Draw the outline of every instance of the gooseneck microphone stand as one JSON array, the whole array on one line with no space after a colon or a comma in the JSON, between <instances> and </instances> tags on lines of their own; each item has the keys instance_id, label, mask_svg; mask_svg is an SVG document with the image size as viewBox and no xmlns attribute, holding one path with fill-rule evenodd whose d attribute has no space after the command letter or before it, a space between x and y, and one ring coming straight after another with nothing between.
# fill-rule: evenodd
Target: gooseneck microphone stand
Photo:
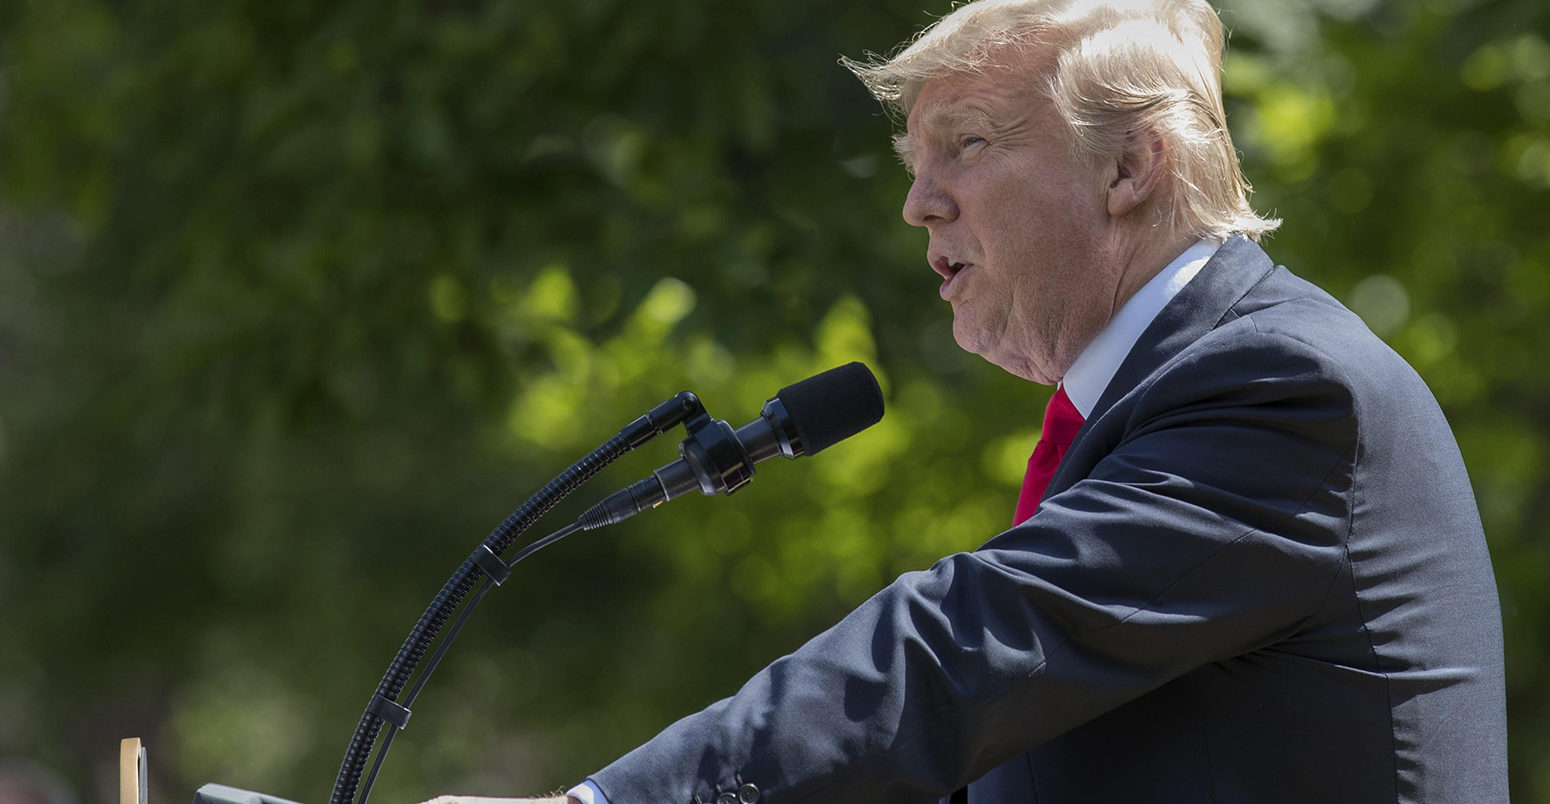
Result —
<instances>
[{"instance_id":1,"label":"gooseneck microphone stand","mask_svg":"<svg viewBox=\"0 0 1550 804\"><path fill-rule=\"evenodd\" d=\"M876 423L884 412L878 381L862 363L849 363L786 387L765 403L759 418L735 430L725 422L711 419L694 393L685 391L653 408L550 482L514 512L465 559L420 618L379 683L355 730L335 784L330 804L365 804L396 733L408 724L411 705L475 607L493 585L504 583L516 562L574 532L612 524L696 489L705 495L730 494L751 481L754 463L777 456L792 458L815 453ZM681 423L689 435L680 445L681 458L588 509L577 521L525 546L507 561L500 555L543 514L620 456ZM466 605L402 700L400 696L450 616L468 598ZM360 779L380 737L383 741L363 786ZM270 797L260 804L281 804ZM483 584L468 597L482 576Z\"/></svg>"},{"instance_id":2,"label":"gooseneck microphone stand","mask_svg":"<svg viewBox=\"0 0 1550 804\"><path fill-rule=\"evenodd\" d=\"M331 804L351 804L357 800L364 804L389 749L394 735L408 724L411 705L469 615L490 588L505 581L514 565L534 552L582 528L597 526L579 520L524 547L508 560L500 556L529 527L572 492L618 458L686 420L692 425L709 420L698 397L686 391L656 406L544 486L491 532L447 581L409 634L379 683L354 732L333 789ZM451 615L482 576L484 580L402 701L398 698ZM359 780L382 732L387 732L364 786Z\"/></svg>"}]
</instances>

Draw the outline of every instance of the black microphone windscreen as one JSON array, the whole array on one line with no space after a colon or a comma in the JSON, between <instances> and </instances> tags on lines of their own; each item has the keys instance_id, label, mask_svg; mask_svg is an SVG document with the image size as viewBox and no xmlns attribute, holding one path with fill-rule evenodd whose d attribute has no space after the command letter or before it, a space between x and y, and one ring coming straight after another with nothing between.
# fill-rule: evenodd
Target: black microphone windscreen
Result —
<instances>
[{"instance_id":1,"label":"black microphone windscreen","mask_svg":"<svg viewBox=\"0 0 1550 804\"><path fill-rule=\"evenodd\" d=\"M775 396L785 407L798 434L805 454L814 454L877 423L883 415L883 398L876 378L866 366L857 361L825 371L781 389Z\"/></svg>"}]
</instances>

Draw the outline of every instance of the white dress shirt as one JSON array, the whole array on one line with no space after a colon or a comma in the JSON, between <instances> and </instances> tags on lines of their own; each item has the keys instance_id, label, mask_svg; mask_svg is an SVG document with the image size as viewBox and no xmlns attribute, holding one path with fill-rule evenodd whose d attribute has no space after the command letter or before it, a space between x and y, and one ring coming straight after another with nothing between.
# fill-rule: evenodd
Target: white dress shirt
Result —
<instances>
[{"instance_id":1,"label":"white dress shirt","mask_svg":"<svg viewBox=\"0 0 1550 804\"><path fill-rule=\"evenodd\" d=\"M1199 271L1221 245L1219 241L1201 240L1185 250L1131 297L1108 324L1080 353L1061 382L1073 404L1084 418L1088 417L1121 364L1145 330L1168 303ZM568 796L584 804L609 804L608 800L589 779L566 792Z\"/></svg>"}]
</instances>

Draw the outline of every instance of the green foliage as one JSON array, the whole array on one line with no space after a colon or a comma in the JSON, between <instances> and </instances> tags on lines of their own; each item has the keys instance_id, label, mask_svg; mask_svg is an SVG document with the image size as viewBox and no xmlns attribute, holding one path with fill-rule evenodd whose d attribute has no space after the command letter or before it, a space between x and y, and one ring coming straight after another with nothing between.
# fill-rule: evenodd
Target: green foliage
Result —
<instances>
[{"instance_id":1,"label":"green foliage","mask_svg":"<svg viewBox=\"0 0 1550 804\"><path fill-rule=\"evenodd\" d=\"M88 802L112 796L111 757L121 736L148 740L156 799L177 800L210 780L321 802L370 690L412 622L469 549L533 489L651 405L688 387L718 416L741 423L774 389L846 360L865 360L882 376L890 410L883 423L800 468L770 463L736 500L690 499L548 549L488 598L422 698L374 794L381 801L419 800L440 792L519 794L569 784L797 645L897 574L982 541L1006 523L1045 394L957 351L918 235L897 220L906 180L888 152L889 123L835 58L889 49L926 21L913 3L725 2L402 0L368 3L33 0L0 7L0 608L0 755L30 755L64 772ZM1550 700L1543 684L1550 619L1546 399L1550 244L1540 219L1550 191L1550 13L1535 2L1238 2L1223 10L1235 37L1226 75L1231 120L1263 208L1287 219L1272 253L1348 301L1428 378L1453 421L1477 486L1502 589L1509 650L1514 788L1519 801L1550 801ZM673 457L666 442L628 457L538 530Z\"/></svg>"}]
</instances>

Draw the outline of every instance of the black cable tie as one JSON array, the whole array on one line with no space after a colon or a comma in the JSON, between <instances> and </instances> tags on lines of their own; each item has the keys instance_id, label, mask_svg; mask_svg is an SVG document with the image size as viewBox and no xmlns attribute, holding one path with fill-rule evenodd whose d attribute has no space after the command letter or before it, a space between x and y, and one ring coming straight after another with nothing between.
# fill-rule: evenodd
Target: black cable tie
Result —
<instances>
[{"instance_id":1,"label":"black cable tie","mask_svg":"<svg viewBox=\"0 0 1550 804\"><path fill-rule=\"evenodd\" d=\"M367 713L376 716L402 730L406 727L411 715L411 710L379 694L375 694L370 704L367 708Z\"/></svg>"},{"instance_id":2,"label":"black cable tie","mask_svg":"<svg viewBox=\"0 0 1550 804\"><path fill-rule=\"evenodd\" d=\"M501 585L511 575L511 568L486 545L482 544L473 553L471 557L479 568L494 581L497 586Z\"/></svg>"}]
</instances>

